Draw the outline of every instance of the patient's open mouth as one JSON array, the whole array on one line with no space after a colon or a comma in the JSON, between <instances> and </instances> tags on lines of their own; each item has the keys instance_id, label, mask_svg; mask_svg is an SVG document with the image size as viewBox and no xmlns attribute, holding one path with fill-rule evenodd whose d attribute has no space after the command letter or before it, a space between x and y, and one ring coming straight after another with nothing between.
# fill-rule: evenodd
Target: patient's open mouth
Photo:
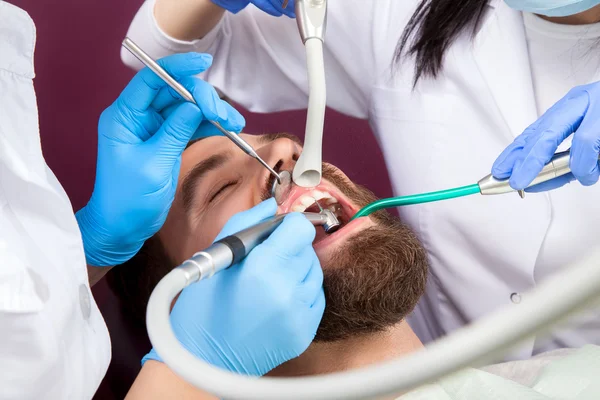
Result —
<instances>
[{"instance_id":1,"label":"patient's open mouth","mask_svg":"<svg viewBox=\"0 0 600 400\"><path fill-rule=\"evenodd\" d=\"M354 221L350 221L352 216L358 211L359 207L354 204L333 185L324 179L321 184L315 188L309 189L295 186L281 205L279 209L280 213L293 212L320 212L320 208L331 210L337 217L342 226L335 233L327 234L322 227L317 227L317 232L316 237L313 243L316 249L327 245L341 239L355 230L354 226L365 222L369 218L361 218Z\"/></svg>"}]
</instances>

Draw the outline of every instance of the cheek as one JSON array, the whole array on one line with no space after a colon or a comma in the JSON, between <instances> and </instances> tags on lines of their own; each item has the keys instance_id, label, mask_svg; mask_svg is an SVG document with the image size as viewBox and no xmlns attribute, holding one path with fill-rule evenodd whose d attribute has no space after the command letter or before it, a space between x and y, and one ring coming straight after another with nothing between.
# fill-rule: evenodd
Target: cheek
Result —
<instances>
[{"instance_id":1,"label":"cheek","mask_svg":"<svg viewBox=\"0 0 600 400\"><path fill-rule=\"evenodd\" d=\"M213 243L215 239L232 216L238 213L249 209L255 205L252 201L239 198L235 198L232 196L211 209L202 219L198 226L195 236L194 244L196 248L192 250L190 256L199 251L209 246ZM245 228L241 226L236 228L236 231Z\"/></svg>"},{"instance_id":2,"label":"cheek","mask_svg":"<svg viewBox=\"0 0 600 400\"><path fill-rule=\"evenodd\" d=\"M245 211L251 208L253 204L242 202L237 201L233 201L223 206L223 210L215 215L210 230L211 238L212 242L221 231L228 221L236 214L240 212ZM245 226L234 226L235 232L245 228Z\"/></svg>"}]
</instances>

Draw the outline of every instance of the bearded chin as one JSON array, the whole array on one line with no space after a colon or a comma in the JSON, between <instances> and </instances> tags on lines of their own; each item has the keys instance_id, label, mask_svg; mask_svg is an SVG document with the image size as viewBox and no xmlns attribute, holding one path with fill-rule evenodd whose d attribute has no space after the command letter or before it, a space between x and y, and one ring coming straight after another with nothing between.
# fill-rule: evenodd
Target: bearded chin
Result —
<instances>
[{"instance_id":1,"label":"bearded chin","mask_svg":"<svg viewBox=\"0 0 600 400\"><path fill-rule=\"evenodd\" d=\"M333 253L324 267L324 287L326 302L326 308L314 342L332 342L362 335L381 332L402 321L414 308L425 289L428 268L426 254L420 243L413 233L396 218L386 214L380 214L374 219L378 224L351 237L338 249Z\"/></svg>"}]
</instances>

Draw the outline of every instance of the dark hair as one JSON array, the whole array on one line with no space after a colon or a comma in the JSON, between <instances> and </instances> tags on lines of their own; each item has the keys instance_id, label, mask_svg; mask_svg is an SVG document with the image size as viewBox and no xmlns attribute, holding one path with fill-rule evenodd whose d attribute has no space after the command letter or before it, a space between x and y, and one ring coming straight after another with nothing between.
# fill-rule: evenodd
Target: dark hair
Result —
<instances>
[{"instance_id":1,"label":"dark hair","mask_svg":"<svg viewBox=\"0 0 600 400\"><path fill-rule=\"evenodd\" d=\"M437 77L443 66L444 55L449 47L459 35L467 29L471 29L471 33L474 37L489 0L421 0L415 12L410 19L397 45L393 64L398 64L404 55L410 57L415 56L415 70L413 82L415 86L421 77Z\"/></svg>"},{"instance_id":2,"label":"dark hair","mask_svg":"<svg viewBox=\"0 0 600 400\"><path fill-rule=\"evenodd\" d=\"M120 301L121 310L138 325L145 326L145 314L149 298L153 290L162 278L178 265L169 257L157 234L146 241L138 253L128 261L112 269L107 276L107 283Z\"/></svg>"}]
</instances>

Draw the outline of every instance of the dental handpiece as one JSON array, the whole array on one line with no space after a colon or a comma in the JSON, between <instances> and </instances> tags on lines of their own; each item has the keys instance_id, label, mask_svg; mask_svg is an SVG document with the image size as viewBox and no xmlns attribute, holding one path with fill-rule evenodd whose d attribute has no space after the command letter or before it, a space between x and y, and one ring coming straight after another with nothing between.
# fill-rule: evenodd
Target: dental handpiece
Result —
<instances>
[{"instance_id":1,"label":"dental handpiece","mask_svg":"<svg viewBox=\"0 0 600 400\"><path fill-rule=\"evenodd\" d=\"M196 101L188 90L178 82L151 57L146 53L130 39L127 36L122 43L123 47L132 53L136 58L150 69L174 90L187 101L197 105ZM210 120L208 121L213 125L243 151L248 155L256 159L280 182L280 178L276 171L269 166L256 152L252 147L238 135L223 128L219 122Z\"/></svg>"},{"instance_id":2,"label":"dental handpiece","mask_svg":"<svg viewBox=\"0 0 600 400\"><path fill-rule=\"evenodd\" d=\"M567 174L571 172L569 165L570 157L570 150L556 153L531 183L527 188L542 183ZM507 193L515 191L516 190L510 187L508 178L500 180L495 178L490 174L480 180L478 183L481 195L491 195Z\"/></svg>"},{"instance_id":3,"label":"dental handpiece","mask_svg":"<svg viewBox=\"0 0 600 400\"><path fill-rule=\"evenodd\" d=\"M208 248L197 253L178 267L184 270L188 284L209 278L243 259L258 245L268 238L283 221L287 214L282 214L224 238L216 242ZM327 233L332 233L340 227L340 223L336 216L331 210L324 209L319 213L312 213L306 212L302 214L315 226L322 226Z\"/></svg>"}]
</instances>

